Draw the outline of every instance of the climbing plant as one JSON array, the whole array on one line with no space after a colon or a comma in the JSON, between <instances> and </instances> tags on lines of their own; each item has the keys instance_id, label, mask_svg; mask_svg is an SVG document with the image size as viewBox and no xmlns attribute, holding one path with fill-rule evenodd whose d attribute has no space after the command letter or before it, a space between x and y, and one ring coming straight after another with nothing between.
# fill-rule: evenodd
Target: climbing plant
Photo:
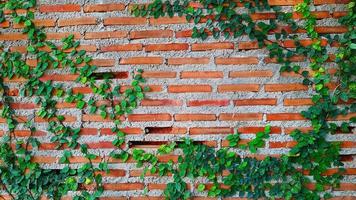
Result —
<instances>
[{"instance_id":1,"label":"climbing plant","mask_svg":"<svg viewBox=\"0 0 356 200\"><path fill-rule=\"evenodd\" d=\"M268 5L267 0L259 1L202 0L198 1L165 1L157 0L147 5L136 5L132 10L133 15L144 17L185 16L187 21L196 25L192 30L192 37L204 40L211 36L218 39L222 36L226 39L239 37L245 35L257 42L259 48L266 48L269 52L269 57L281 65L280 72L297 72L303 79L303 84L313 88L314 92L312 99L313 105L301 113L304 118L311 120L312 130L305 133L299 130L292 131L291 137L296 141L296 145L287 154L277 158L268 156L261 160L249 157L243 157L235 152L236 148L248 148L254 154L257 148L264 146L264 139L268 139L269 127L263 132L257 134L255 139L247 145L239 145L239 134L226 136L231 146L219 150L200 144L196 144L188 139L176 146L184 152L178 157L178 162L175 166L171 162L158 164L153 154L147 155L142 150L134 157L142 166L142 161L155 163L146 168L145 173L149 167L152 173L158 170L160 175L165 175L170 171L173 175L173 182L169 183L164 192L167 199L188 199L192 195L187 185L186 178L190 178L190 183L201 192L206 190L209 196L218 197L223 197L235 195L256 199L260 198L313 199L327 198L331 197L330 191L339 186L343 170L340 158L340 143L327 141L325 137L338 131L349 132L350 121L339 124L328 121L342 115L346 115L350 112L355 112L355 105L352 101L355 97L355 74L356 70L355 47L356 35L355 28L355 2L349 2L348 7L348 13L338 21L348 29L347 34L333 36L326 34L319 34L316 30L316 18L312 12L311 1L307 0L295 6L294 10L301 15L304 23L300 26L292 17L292 13L282 11L280 7ZM251 16L258 11L272 11L275 17L267 21L256 22ZM328 49L334 41L339 43L338 51L334 58L328 54ZM326 64L330 60L334 60L338 67L335 75L330 74ZM302 56L301 62L309 62L309 69L304 69L292 60ZM310 40L310 44L303 43L299 36L300 32L305 32ZM284 40L292 40L296 48L288 48L283 44ZM207 184L202 183L196 184L196 177L203 177L207 180ZM326 175L326 171L331 168L338 168L337 172L331 175ZM247 12L242 14L236 10L243 6ZM269 34L274 34L274 40L270 39ZM355 118L351 118L351 123L355 122ZM288 27L280 26L288 23ZM314 183L314 187L310 187L310 183ZM169 151L174 150L170 146ZM322 43L326 40L327 44Z\"/></svg>"},{"instance_id":2,"label":"climbing plant","mask_svg":"<svg viewBox=\"0 0 356 200\"><path fill-rule=\"evenodd\" d=\"M144 98L144 90L141 85L144 81L140 69L132 78L131 86L122 93L119 85L115 85L112 80L112 73L96 73L97 67L92 64L92 57L88 55L85 50L79 50L80 44L72 34L61 40L62 44L60 47L47 39L43 28L37 27L34 23L34 13L30 10L36 6L36 0L11 0L0 3L0 22L12 19L13 23L24 25L22 33L27 35L27 50L25 55L15 51L10 51L8 47L2 47L0 60L1 117L5 119L8 126L8 131L2 138L0 149L0 185L12 199L34 200L46 196L51 199L60 199L70 192L74 192L74 199L97 199L103 193L102 176L101 172L108 173L108 158L101 158L91 152L86 144L79 142L81 125L77 127L68 125L64 115L59 114L57 107L59 102L74 103L79 111L83 113L98 114L103 118L111 119L116 125L110 130L118 137L111 143L118 148L109 154L113 158L127 160L129 156L127 150L120 148L125 142L125 134L119 129L120 123L120 116L130 113L137 107L139 100ZM52 134L50 141L56 145L56 149L64 151L58 163L65 165L60 169L48 169L35 162L36 149L41 147L40 141L34 137L37 131L35 118L41 118L49 122L47 131ZM6 80L15 78L26 80L18 93L23 97L32 97L38 108L26 119L18 115L12 107L14 100ZM51 80L45 81L41 78L47 74L49 69L66 70L78 75L76 82L90 88L93 93L88 100L81 92L74 92L71 86L55 83ZM87 159L86 163L77 168L71 167L72 150L79 149L83 157ZM21 127L28 129L30 133L26 138L16 136L16 129ZM31 66L26 62L29 57L36 59L36 66ZM25 14L18 14L17 9L26 9ZM9 19L4 15L4 11L11 11ZM99 159L99 164L94 165L94 161ZM107 103L101 105L102 100Z\"/></svg>"},{"instance_id":3,"label":"climbing plant","mask_svg":"<svg viewBox=\"0 0 356 200\"><path fill-rule=\"evenodd\" d=\"M164 194L167 199L187 199L192 196L187 184L196 187L199 192L207 191L209 196L222 197L234 195L256 198L317 199L330 197L330 191L339 186L343 171L340 159L340 144L326 140L326 135L340 131L349 132L349 122L339 124L328 120L355 111L355 104L351 102L355 97L356 86L354 81L356 37L354 11L356 7L354 1L348 4L349 13L340 19L340 23L349 28L348 32L340 36L321 35L315 31L316 19L312 13L309 0L297 5L294 9L303 16L304 24L300 26L291 18L292 14L281 11L280 7L269 6L267 1L242 1L238 2L226 0L199 1L201 6L192 6L191 1L164 2L157 0L151 4L133 7L132 13L137 16L158 17L179 15L196 24L191 37L205 39L211 35L216 38L225 37L226 39L246 35L257 42L260 48L266 48L269 52L269 57L281 64L281 71L292 71L304 77L303 83L314 88L313 104L308 110L301 112L303 116L311 121L313 129L305 133L296 129L291 135L297 143L289 153L278 158L268 156L261 160L253 157L243 157L235 152L239 147L254 153L263 146L270 132L269 126L246 145L240 144L238 133L227 136L230 146L218 150L188 139L180 142L163 145L158 150L157 155L171 153L177 148L183 151L177 161L160 162L156 155L137 149L132 150L132 156L138 167L144 167L143 179L146 172L157 173L161 176L171 173L174 181L167 184ZM91 57L83 50L79 50L80 44L72 35L62 39L61 47L46 39L45 30L34 25L34 13L30 10L36 6L36 0L10 0L0 3L0 21L9 20L24 26L22 32L27 35L27 50L25 55L2 47L0 62L1 117L6 120L8 132L2 138L0 150L0 185L12 199L40 199L42 195L52 199L59 199L73 191L74 199L98 199L103 192L102 172L108 172L108 158L101 158L90 151L87 145L79 142L81 125L78 127L67 125L65 116L59 114L56 105L60 102L74 103L79 111L83 113L98 114L115 122L112 130L117 136L113 143L117 148L110 153L111 158L126 160L130 157L130 150L120 148L125 142L125 135L120 129L120 116L131 113L137 106L139 100L143 99L145 88L140 87L144 80L139 69L132 79L131 88L124 90L112 82L110 73L97 73ZM39 117L48 121L48 131L51 135L51 140L63 154L59 161L64 166L60 169L48 169L35 162L36 150L42 145L34 136L37 131L35 119ZM21 96L34 98L38 108L25 121L11 106L14 101L7 79L21 78L26 79L19 92ZM84 94L68 89L68 85L59 84L41 79L50 69L63 70L68 68L71 73L79 75L76 82L92 89L93 94L88 100ZM334 59L338 67L337 73L332 76L326 66L326 62L332 58L328 53L327 49L332 42L339 42L339 47ZM276 17L268 22L255 22L250 16L257 11L273 11ZM74 149L79 149L83 157L87 158L87 162L76 168L70 165ZM309 64L310 70L304 70L298 65L292 62L295 56L302 56ZM303 45L297 34L303 29L312 41L311 45ZM17 128L27 128L30 134L25 138L16 136ZM284 47L281 41L291 38L296 46L292 49ZM237 7L243 5L247 11L244 15L236 12ZM36 66L31 66L25 61L30 57L36 59ZM338 172L328 176L324 173L331 168L337 168ZM291 28L279 28L280 23L289 24ZM26 9L25 14L17 14L17 9ZM205 178L204 182L196 182L197 177ZM274 32L275 41L267 35ZM99 105L99 100L105 100L106 104ZM11 11L10 16L4 15L5 11ZM309 187L310 182L314 182L314 188ZM327 45L323 45L323 40L327 40ZM99 164L93 164L99 159Z\"/></svg>"}]
</instances>

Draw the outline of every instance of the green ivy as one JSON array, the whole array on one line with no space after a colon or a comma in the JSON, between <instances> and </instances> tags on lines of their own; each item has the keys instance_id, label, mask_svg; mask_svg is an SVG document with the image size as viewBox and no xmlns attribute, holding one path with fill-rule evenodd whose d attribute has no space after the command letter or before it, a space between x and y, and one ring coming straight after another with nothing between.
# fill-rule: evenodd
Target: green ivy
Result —
<instances>
[{"instance_id":1,"label":"green ivy","mask_svg":"<svg viewBox=\"0 0 356 200\"><path fill-rule=\"evenodd\" d=\"M312 97L313 105L300 114L311 121L313 129L305 133L299 130L292 131L291 137L296 141L296 145L287 154L277 158L268 156L261 160L251 157L244 157L236 153L237 148L248 149L252 153L256 153L258 148L263 147L270 132L270 126L266 126L265 130L256 134L256 138L245 144L239 144L240 140L238 133L227 136L229 147L216 150L205 145L195 143L188 139L176 147L184 151L174 168L168 171L173 174L173 182L168 184L164 192L166 199L188 199L192 196L184 180L189 177L193 183L197 177L204 177L212 187L206 187L205 183L197 184L196 189L200 192L207 191L209 197L223 197L235 195L256 199L262 198L309 199L331 198L326 186L333 188L339 187L343 171L343 164L340 160L340 143L327 141L325 137L338 131L349 132L350 123L356 122L355 118L341 124L333 123L328 120L355 111L355 103L348 102L355 98L355 74L356 70L355 57L355 2L348 3L349 13L338 21L348 28L348 32L340 36L316 33L316 18L311 12L310 6L311 2L307 0L295 6L295 11L302 14L304 23L301 27L292 18L292 13L282 12L280 7L268 5L267 1L238 1L247 9L247 13L237 13L237 1L222 0L196 1L202 5L195 8L189 5L191 1L166 1L156 0L151 4L133 7L132 14L136 16L157 18L165 16L185 16L188 22L194 22L197 26L193 28L192 37L206 40L210 35L216 38L225 37L226 39L235 38L246 35L252 40L257 41L260 48L265 47L269 52L269 57L275 59L281 66L281 71L295 72L303 77L303 84L310 86L315 89ZM335 76L330 75L325 67L326 61L330 58L326 49L335 41L340 42L335 61L339 69ZM272 19L268 22L255 22L250 16L257 11L273 11L277 19ZM302 71L300 66L292 62L293 56L303 56L309 64L312 74L307 71ZM313 41L311 45L303 46L297 33L297 29L305 29L309 38ZM296 47L292 49L284 47L280 40L293 40ZM280 31L274 31L280 23L290 25L291 33L284 29ZM337 168L339 171L329 176L323 175L329 168ZM327 46L321 46L322 37L328 40ZM336 88L331 90L328 85L333 82L337 84ZM268 34L273 31L275 40L269 39ZM316 183L313 189L306 186L312 182Z\"/></svg>"},{"instance_id":2,"label":"green ivy","mask_svg":"<svg viewBox=\"0 0 356 200\"><path fill-rule=\"evenodd\" d=\"M137 106L139 101L144 98L144 92L148 88L142 89L141 85L144 81L141 69L134 75L130 88L120 93L120 86L113 87L112 76L108 73L97 77L96 72L97 67L91 64L92 57L88 56L85 50L78 50L80 42L74 40L74 34L60 40L62 44L60 48L47 39L43 28L36 27L33 22L35 14L29 9L36 6L36 0L8 0L0 3L0 18L1 22L5 20L4 10L12 10L10 16L14 23L25 25L22 31L28 38L27 52L24 56L18 52L9 51L4 47L0 57L0 85L2 108L1 117L5 119L8 125L8 132L2 139L0 149L0 185L12 199L37 200L45 196L50 199L59 199L71 192L79 191L74 196L75 200L85 199L90 200L99 198L103 192L102 176L100 172L109 173L107 159L102 158L98 165L93 165L93 160L100 157L88 151L88 146L78 142L81 127L74 128L65 123L65 116L59 115L56 106L58 102L75 103L77 109L84 113L84 108L89 108L89 114L99 113L103 118L108 118L114 121L116 125L111 129L118 136L112 143L118 148L109 155L114 158L119 158L126 161L129 155L127 150L119 148L125 141L125 134L119 130L120 123L119 116L131 113ZM41 144L33 135L37 131L34 120L35 116L49 121L48 132L52 133L51 142L55 144L57 149L64 150L59 162L65 166L61 169L46 169L32 159L36 151ZM20 120L10 105L14 101L10 95L9 87L4 83L4 78L11 79L15 77L27 79L25 83L19 88L21 96L35 98L34 103L39 107L34 115L25 121ZM60 84L49 81L42 81L41 79L48 69L56 69L60 67L69 69L71 73L79 75L76 81L91 89L94 94L88 102L84 99L85 95L81 93L73 93L72 88L67 88ZM71 167L70 160L73 155L71 150L78 148L88 162L76 168ZM26 138L20 138L16 137L15 131L19 123L24 123L26 128L30 131L30 136ZM32 67L25 63L28 56L34 57L37 62L36 66ZM97 106L97 99L109 101L109 105ZM26 9L26 14L17 14L16 9ZM89 185L93 186L90 191L85 188ZM42 50L42 48L50 48L49 52Z\"/></svg>"}]
</instances>

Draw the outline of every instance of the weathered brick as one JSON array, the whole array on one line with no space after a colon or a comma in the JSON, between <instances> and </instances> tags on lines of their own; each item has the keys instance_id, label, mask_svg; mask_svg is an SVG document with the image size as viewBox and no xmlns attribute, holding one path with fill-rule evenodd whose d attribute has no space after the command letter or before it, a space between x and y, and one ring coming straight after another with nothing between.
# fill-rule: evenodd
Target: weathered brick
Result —
<instances>
[{"instance_id":1,"label":"weathered brick","mask_svg":"<svg viewBox=\"0 0 356 200\"><path fill-rule=\"evenodd\" d=\"M210 50L227 49L234 49L234 43L230 42L218 42L214 43L198 43L192 44L192 51L206 51Z\"/></svg>"},{"instance_id":2,"label":"weathered brick","mask_svg":"<svg viewBox=\"0 0 356 200\"><path fill-rule=\"evenodd\" d=\"M128 36L128 32L126 31L106 31L102 32L86 32L84 38L87 39L100 39L117 38L124 38Z\"/></svg>"},{"instance_id":3,"label":"weathered brick","mask_svg":"<svg viewBox=\"0 0 356 200\"><path fill-rule=\"evenodd\" d=\"M219 120L222 121L257 121L262 120L262 114L260 113L222 113L221 115L220 113Z\"/></svg>"},{"instance_id":4,"label":"weathered brick","mask_svg":"<svg viewBox=\"0 0 356 200\"><path fill-rule=\"evenodd\" d=\"M191 100L187 102L187 106L191 107L202 106L220 106L218 107L224 106L228 106L230 103L230 101L226 99L227 100L224 99L220 100Z\"/></svg>"},{"instance_id":5,"label":"weathered brick","mask_svg":"<svg viewBox=\"0 0 356 200\"><path fill-rule=\"evenodd\" d=\"M151 44L145 45L145 51L149 52L154 51L182 51L187 50L189 49L189 45L186 43L170 43L168 44Z\"/></svg>"},{"instance_id":6,"label":"weathered brick","mask_svg":"<svg viewBox=\"0 0 356 200\"><path fill-rule=\"evenodd\" d=\"M146 18L127 17L111 17L109 18L105 18L103 23L105 26L112 25L141 25L146 24Z\"/></svg>"},{"instance_id":7,"label":"weathered brick","mask_svg":"<svg viewBox=\"0 0 356 200\"><path fill-rule=\"evenodd\" d=\"M234 78L242 78L259 77L272 77L273 75L273 71L269 70L260 70L258 71L232 71L229 73L229 77Z\"/></svg>"},{"instance_id":8,"label":"weathered brick","mask_svg":"<svg viewBox=\"0 0 356 200\"><path fill-rule=\"evenodd\" d=\"M161 113L157 114L132 114L128 116L128 120L133 122L146 121L171 121L172 119L171 115L167 113Z\"/></svg>"},{"instance_id":9,"label":"weathered brick","mask_svg":"<svg viewBox=\"0 0 356 200\"><path fill-rule=\"evenodd\" d=\"M92 17L80 17L82 18L77 18L63 19L59 19L58 22L58 26L61 27L66 26L70 26L87 25L94 25L98 22L96 22L96 18Z\"/></svg>"},{"instance_id":10,"label":"weathered brick","mask_svg":"<svg viewBox=\"0 0 356 200\"><path fill-rule=\"evenodd\" d=\"M171 85L169 86L168 87L168 92L171 93L193 93L208 92L212 92L212 87L209 85Z\"/></svg>"},{"instance_id":11,"label":"weathered brick","mask_svg":"<svg viewBox=\"0 0 356 200\"><path fill-rule=\"evenodd\" d=\"M168 64L171 65L176 65L197 64L207 64L211 61L210 60L208 57L204 57L198 58L199 57L194 58L190 57L185 57L187 58L168 58Z\"/></svg>"},{"instance_id":12,"label":"weathered brick","mask_svg":"<svg viewBox=\"0 0 356 200\"><path fill-rule=\"evenodd\" d=\"M101 50L104 52L109 52L126 51L139 51L143 49L143 45L141 44L116 44L118 45L113 45L101 47Z\"/></svg>"},{"instance_id":13,"label":"weathered brick","mask_svg":"<svg viewBox=\"0 0 356 200\"><path fill-rule=\"evenodd\" d=\"M46 13L49 12L80 12L81 10L81 8L79 4L54 4L52 5L40 5L39 7L39 11L42 12Z\"/></svg>"},{"instance_id":14,"label":"weathered brick","mask_svg":"<svg viewBox=\"0 0 356 200\"><path fill-rule=\"evenodd\" d=\"M181 73L180 78L185 79L193 79L197 78L202 79L221 78L223 78L223 72L219 71L184 71L182 72Z\"/></svg>"},{"instance_id":15,"label":"weathered brick","mask_svg":"<svg viewBox=\"0 0 356 200\"><path fill-rule=\"evenodd\" d=\"M271 105L269 106L277 105L277 99L273 98L263 98L259 99L241 99L235 100L233 101L235 106L248 106L265 105Z\"/></svg>"},{"instance_id":16,"label":"weathered brick","mask_svg":"<svg viewBox=\"0 0 356 200\"><path fill-rule=\"evenodd\" d=\"M216 116L217 115L211 114L175 114L174 117L175 121L215 121L217 119Z\"/></svg>"},{"instance_id":17,"label":"weathered brick","mask_svg":"<svg viewBox=\"0 0 356 200\"><path fill-rule=\"evenodd\" d=\"M161 57L133 57L129 58L124 58L120 59L120 64L162 64L163 62L163 58Z\"/></svg>"},{"instance_id":18,"label":"weathered brick","mask_svg":"<svg viewBox=\"0 0 356 200\"><path fill-rule=\"evenodd\" d=\"M245 64L247 65L258 64L258 62L259 62L257 57L236 57L232 58L217 58L215 59L215 63L218 65L241 65Z\"/></svg>"},{"instance_id":19,"label":"weathered brick","mask_svg":"<svg viewBox=\"0 0 356 200\"><path fill-rule=\"evenodd\" d=\"M258 84L226 84L222 85L218 85L218 91L219 93L230 92L258 92L260 87Z\"/></svg>"},{"instance_id":20,"label":"weathered brick","mask_svg":"<svg viewBox=\"0 0 356 200\"><path fill-rule=\"evenodd\" d=\"M111 3L109 4L95 4L85 5L84 8L84 12L104 12L119 11L123 11L125 8L125 4L123 3Z\"/></svg>"},{"instance_id":21,"label":"weathered brick","mask_svg":"<svg viewBox=\"0 0 356 200\"><path fill-rule=\"evenodd\" d=\"M285 84L266 84L265 87L265 91L268 92L281 92L298 91L304 91L308 89L308 86L302 84L296 83L289 83Z\"/></svg>"},{"instance_id":22,"label":"weathered brick","mask_svg":"<svg viewBox=\"0 0 356 200\"><path fill-rule=\"evenodd\" d=\"M131 31L130 34L130 39L137 39L154 38L168 38L173 37L173 31L171 30L146 30L142 31Z\"/></svg>"}]
</instances>

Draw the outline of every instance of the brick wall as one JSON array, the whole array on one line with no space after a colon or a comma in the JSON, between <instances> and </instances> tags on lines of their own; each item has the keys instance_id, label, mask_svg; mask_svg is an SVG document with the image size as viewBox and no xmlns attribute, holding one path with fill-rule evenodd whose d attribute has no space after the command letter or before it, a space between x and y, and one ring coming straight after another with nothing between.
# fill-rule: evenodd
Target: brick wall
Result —
<instances>
[{"instance_id":1,"label":"brick wall","mask_svg":"<svg viewBox=\"0 0 356 200\"><path fill-rule=\"evenodd\" d=\"M289 135L294 128L309 129L310 124L299 113L311 104L310 96L313 90L301 84L301 78L291 73L279 73L280 66L270 59L266 58L267 50L259 49L257 45L246 37L227 40L216 40L209 38L205 41L190 38L193 23L189 23L182 17L151 19L132 17L129 12L130 5L145 1L109 0L42 0L36 11L36 24L46 27L49 39L59 42L61 38L72 33L82 44L80 48L86 50L95 58L93 63L99 67L99 72L115 72L115 83L124 85L129 83L135 69L144 69L144 75L151 90L135 112L125 118L123 128L128 135L126 145L132 148L142 148L153 152L160 144L188 136L196 140L217 148L228 145L225 139L227 134L232 133L237 129L242 135L243 140L248 141L268 123L273 127L271 136L265 147L260 150L258 156L285 154L294 143ZM150 199L160 195L169 177L160 178L148 175L143 183L139 178L142 169L137 169L132 161L124 164L114 160L110 166L112 173L105 176L106 199L145 199L142 195L144 186L148 186ZM71 103L59 103L60 113L66 115L66 121L74 126L83 126L80 141L88 144L92 151L103 156L107 155L112 148L111 142L115 137L109 129L114 125L108 120L104 120L98 115L83 114ZM342 152L347 174L339 190L333 193L343 199L355 199L356 192L355 134L337 134L327 138L342 142ZM318 32L336 34L343 33L347 29L338 25L337 19L345 14L345 0L315 0L318 20ZM34 159L49 168L61 167L57 163L62 151L53 151L54 145L49 142L50 135L46 133L46 122L36 118L39 130L36 136L43 142ZM4 22L1 27L0 41L6 45L11 44L11 49L24 52L26 48L25 36L18 32L22 26ZM16 101L13 105L24 119L34 113L33 99L19 97L17 88L24 80L14 79L8 81ZM70 75L63 69L49 71L42 79L61 82L65 85L74 86L74 92L83 92L89 97L92 93L89 89L75 83L76 75ZM301 1L287 0L270 0L270 5L283 5L286 11L291 11L293 5ZM256 20L274 18L272 13L259 13L252 16ZM84 161L79 152L74 151L73 163L80 163ZM20 130L15 133L20 137L27 136L29 132ZM161 156L162 160L176 159L176 155ZM289 40L285 42L288 47L293 47ZM1 127L5 127L4 121L0 118ZM333 65L330 61L330 70L334 72ZM300 15L294 14L294 18L299 19ZM35 64L33 60L29 59L31 65ZM305 40L306 45L311 41Z\"/></svg>"}]
</instances>

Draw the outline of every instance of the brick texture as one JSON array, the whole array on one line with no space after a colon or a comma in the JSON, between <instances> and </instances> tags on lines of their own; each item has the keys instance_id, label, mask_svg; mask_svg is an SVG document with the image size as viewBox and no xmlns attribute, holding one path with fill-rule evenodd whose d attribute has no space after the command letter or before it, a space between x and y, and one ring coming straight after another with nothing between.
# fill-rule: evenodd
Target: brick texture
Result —
<instances>
[{"instance_id":1,"label":"brick texture","mask_svg":"<svg viewBox=\"0 0 356 200\"><path fill-rule=\"evenodd\" d=\"M268 58L267 50L259 48L257 43L245 37L237 40L215 40L211 37L206 41L191 38L193 23L187 23L185 17L167 17L157 18L134 17L129 13L134 1L111 0L99 1L70 0L66 1L43 1L48 3L40 4L36 12L35 24L43 27L48 33L48 39L57 42L62 38L71 34L83 44L78 48L88 51L93 57L92 63L99 67L100 73L107 72L114 74L114 82L123 86L121 92L128 88L136 69L143 69L149 91L137 110L127 116L120 116L124 123L120 128L128 135L124 146L135 148L157 149L161 143L188 136L205 144L215 147L228 146L226 135L238 131L242 134L243 142L247 142L267 124L271 124L271 138L256 157L263 158L267 155L280 156L280 153L295 145L289 134L296 128L310 131L311 123L305 120L298 112L313 104L311 100L311 89L302 84L302 77L287 73L280 73L276 60ZM131 158L127 166L113 159L114 164L109 166L111 173L104 175L105 200L121 199L140 200L149 199L153 200L164 199L161 195L166 185L166 177L160 178L154 175L154 179L139 180L142 169L130 164L134 162ZM114 126L110 119L103 119L97 114L79 113L74 103L60 102L57 106L60 112L65 114L65 123L82 124L80 134L90 149L105 157L107 152L114 148L111 143L115 134L109 129ZM355 134L338 133L328 139L342 142L342 159L345 163L346 173L334 200L353 199L356 195L355 178L356 172L355 165L356 139ZM317 32L339 34L347 31L345 27L336 25L335 20L345 15L345 4L349 0L313 0L317 7L315 14L318 20ZM25 26L7 21L0 24L1 29L9 28L5 32L0 34L0 42L14 51L27 52L24 41L28 38L18 30ZM46 140L50 137L44 128L35 133L35 136L47 141L40 147L42 152L32 160L45 164L50 168L58 168L59 153L54 152L54 145ZM43 76L41 80L49 80L69 86L73 85L78 75L69 74L68 70L56 69ZM18 117L25 120L37 107L31 99L25 102L15 101L10 105L22 114ZM10 95L15 97L19 96L19 85L25 83L23 79L16 78L4 81L11 84ZM270 4L289 8L304 0L268 0ZM87 97L94 96L90 88L76 84L72 93L83 92ZM258 13L252 15L253 20L266 20L276 18L273 13ZM159 158L164 161L177 160L178 155L165 155ZM18 137L27 137L30 133L25 130L17 130L14 134ZM79 155L70 159L75 163L83 163L87 160ZM282 42L286 48L296 47L292 40ZM147 197L140 195L146 186L151 190ZM48 121L36 118L40 126L45 127ZM294 57L293 62L305 62L305 57ZM29 59L27 63L32 67L36 66L36 60ZM344 120L356 115L351 114L333 120ZM302 45L309 45L311 40L302 40ZM197 2L191 2L192 7L202 6ZM300 15L293 12L293 18L300 19ZM0 126L4 126L5 120L0 117ZM204 199L211 200L216 198L197 197L196 199ZM242 200L242 198L226 198L233 200ZM140 0L134 3L148 2ZM0 130L0 137L5 133ZM104 101L99 104L108 104Z\"/></svg>"}]
</instances>

